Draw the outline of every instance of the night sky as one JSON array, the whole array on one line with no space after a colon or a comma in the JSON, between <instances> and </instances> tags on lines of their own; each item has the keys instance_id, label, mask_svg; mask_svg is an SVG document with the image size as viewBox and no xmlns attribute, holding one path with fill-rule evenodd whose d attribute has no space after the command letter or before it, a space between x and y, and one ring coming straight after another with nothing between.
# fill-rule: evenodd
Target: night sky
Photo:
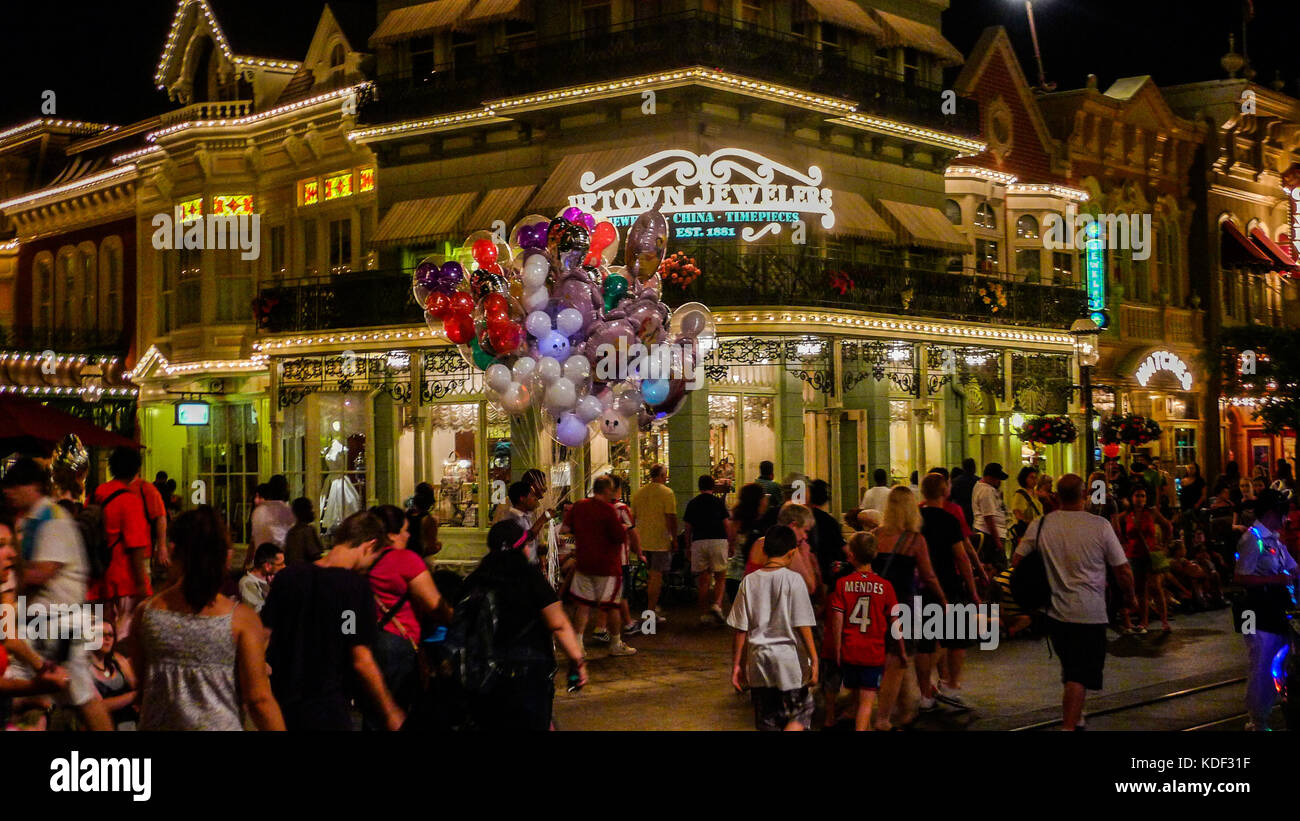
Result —
<instances>
[{"instance_id":1,"label":"night sky","mask_svg":"<svg viewBox=\"0 0 1300 821\"><path fill-rule=\"evenodd\" d=\"M0 70L6 79L0 98L0 128L39 116L42 90L56 91L58 117L126 123L169 108L164 96L153 88L152 77L175 6L173 0L133 0L66 2L7 2L0 31ZM1228 32L1240 33L1244 0L1034 0L1048 79L1063 89L1081 86L1090 72L1098 75L1103 89L1118 77L1151 73L1160 85L1224 78L1217 61L1227 49ZM1248 29L1249 49L1259 83L1270 84L1279 69L1293 95L1300 75L1300 54L1291 42L1300 10L1295 0L1254 0L1255 16ZM986 25L1006 25L1031 83L1036 77L1023 0L955 0L944 16L944 34L966 54ZM271 24L315 26L321 0L245 0L266 7L274 6Z\"/></svg>"}]
</instances>

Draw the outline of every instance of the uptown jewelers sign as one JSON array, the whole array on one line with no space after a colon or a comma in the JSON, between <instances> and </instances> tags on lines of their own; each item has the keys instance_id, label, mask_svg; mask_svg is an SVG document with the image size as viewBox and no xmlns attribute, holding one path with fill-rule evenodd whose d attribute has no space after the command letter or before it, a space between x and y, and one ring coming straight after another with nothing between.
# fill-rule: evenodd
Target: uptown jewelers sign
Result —
<instances>
[{"instance_id":1,"label":"uptown jewelers sign","mask_svg":"<svg viewBox=\"0 0 1300 821\"><path fill-rule=\"evenodd\" d=\"M805 217L816 216L827 231L835 225L831 189L822 187L822 170L815 165L802 172L745 149L724 148L703 156L679 148L660 151L599 178L590 170L583 173L578 181L582 193L570 196L569 203L623 228L662 197L661 210L673 228L674 239L719 238L751 242L789 227L794 243L805 241Z\"/></svg>"}]
</instances>

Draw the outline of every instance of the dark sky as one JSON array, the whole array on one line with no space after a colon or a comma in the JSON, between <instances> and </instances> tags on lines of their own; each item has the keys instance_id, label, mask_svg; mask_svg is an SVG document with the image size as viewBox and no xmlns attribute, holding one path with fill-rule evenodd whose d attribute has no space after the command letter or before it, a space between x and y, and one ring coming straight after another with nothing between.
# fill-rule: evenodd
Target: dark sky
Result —
<instances>
[{"instance_id":1,"label":"dark sky","mask_svg":"<svg viewBox=\"0 0 1300 821\"><path fill-rule=\"evenodd\" d=\"M165 97L154 89L152 78L175 7L173 0L83 0L76 2L25 0L6 3L0 28L0 76L7 78L0 96L0 127L39 116L42 90L56 91L58 117L125 123L167 108ZM1222 78L1218 60L1226 50L1229 30L1240 34L1243 0L1033 0L1048 78L1064 89L1082 85L1088 73L1098 73L1103 89L1117 77L1150 73L1162 84ZM1294 37L1300 13L1296 0L1254 0L1256 16L1248 31L1250 52L1261 82L1268 84L1279 69L1294 95L1300 75L1300 52L1288 40ZM1036 78L1023 0L952 0L952 7L945 15L944 34L966 54L986 25L1006 25L1031 81ZM287 25L297 16L302 26L314 27L320 0L227 0L274 6L273 25Z\"/></svg>"}]
</instances>

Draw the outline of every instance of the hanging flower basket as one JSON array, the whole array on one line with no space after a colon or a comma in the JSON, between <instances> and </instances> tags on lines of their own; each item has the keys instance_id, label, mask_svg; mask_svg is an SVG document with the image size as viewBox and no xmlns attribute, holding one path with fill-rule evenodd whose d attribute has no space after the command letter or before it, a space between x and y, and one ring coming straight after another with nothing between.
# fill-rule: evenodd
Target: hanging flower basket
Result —
<instances>
[{"instance_id":1,"label":"hanging flower basket","mask_svg":"<svg viewBox=\"0 0 1300 821\"><path fill-rule=\"evenodd\" d=\"M1078 430L1075 424L1068 416L1060 415L1049 415L1028 419L1021 428L1019 435L1023 441L1046 445L1074 442L1078 436Z\"/></svg>"},{"instance_id":2,"label":"hanging flower basket","mask_svg":"<svg viewBox=\"0 0 1300 821\"><path fill-rule=\"evenodd\" d=\"M1161 436L1161 428L1155 420L1136 414L1113 414L1104 418L1100 423L1099 438L1102 444L1123 444L1131 446L1140 446L1156 440Z\"/></svg>"},{"instance_id":3,"label":"hanging flower basket","mask_svg":"<svg viewBox=\"0 0 1300 821\"><path fill-rule=\"evenodd\" d=\"M658 270L661 280L665 285L669 284L684 289L701 276L702 272L697 266L694 258L687 256L684 252L678 251L665 258Z\"/></svg>"},{"instance_id":4,"label":"hanging flower basket","mask_svg":"<svg viewBox=\"0 0 1300 821\"><path fill-rule=\"evenodd\" d=\"M1007 300L1004 287L1000 282L991 281L978 288L978 295L984 305L988 307L991 313L996 313L1007 307Z\"/></svg>"}]
</instances>

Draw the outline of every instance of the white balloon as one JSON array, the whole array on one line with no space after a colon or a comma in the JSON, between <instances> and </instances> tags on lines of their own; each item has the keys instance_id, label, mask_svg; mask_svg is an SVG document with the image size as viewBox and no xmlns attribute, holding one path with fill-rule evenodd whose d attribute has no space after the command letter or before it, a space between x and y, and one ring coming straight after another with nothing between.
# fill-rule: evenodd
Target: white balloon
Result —
<instances>
[{"instance_id":1,"label":"white balloon","mask_svg":"<svg viewBox=\"0 0 1300 821\"><path fill-rule=\"evenodd\" d=\"M573 355L566 360L563 366L563 376L571 380L576 384L585 382L591 377L591 366L589 361L585 356L579 355Z\"/></svg>"},{"instance_id":2,"label":"white balloon","mask_svg":"<svg viewBox=\"0 0 1300 821\"><path fill-rule=\"evenodd\" d=\"M613 410L621 416L630 417L638 414L644 402L640 389L633 387L616 397L613 404Z\"/></svg>"},{"instance_id":3,"label":"white balloon","mask_svg":"<svg viewBox=\"0 0 1300 821\"><path fill-rule=\"evenodd\" d=\"M526 291L524 295L524 308L530 312L543 310L547 305L549 301L549 295L544 287L539 287L532 290Z\"/></svg>"},{"instance_id":4,"label":"white balloon","mask_svg":"<svg viewBox=\"0 0 1300 821\"><path fill-rule=\"evenodd\" d=\"M558 360L552 357L543 357L537 362L536 372L541 381L548 386L563 377L563 370Z\"/></svg>"},{"instance_id":5,"label":"white balloon","mask_svg":"<svg viewBox=\"0 0 1300 821\"><path fill-rule=\"evenodd\" d=\"M572 409L577 401L576 387L571 380L560 377L548 386L545 399L547 409L555 415Z\"/></svg>"},{"instance_id":6,"label":"white balloon","mask_svg":"<svg viewBox=\"0 0 1300 821\"><path fill-rule=\"evenodd\" d=\"M531 290L543 286L549 273L549 262L544 254L539 254L530 255L523 265L523 281L526 289Z\"/></svg>"},{"instance_id":7,"label":"white balloon","mask_svg":"<svg viewBox=\"0 0 1300 821\"><path fill-rule=\"evenodd\" d=\"M530 313L526 316L525 326L529 334L538 339L545 337L552 329L550 317L543 311L538 310Z\"/></svg>"},{"instance_id":8,"label":"white balloon","mask_svg":"<svg viewBox=\"0 0 1300 821\"><path fill-rule=\"evenodd\" d=\"M590 395L578 397L575 407L575 412L579 419L585 423L589 423L600 417L604 410L602 403L597 397Z\"/></svg>"},{"instance_id":9,"label":"white balloon","mask_svg":"<svg viewBox=\"0 0 1300 821\"><path fill-rule=\"evenodd\" d=\"M533 373L537 366L537 361L533 358L529 356L521 356L514 364L512 371L513 381L522 383Z\"/></svg>"},{"instance_id":10,"label":"white balloon","mask_svg":"<svg viewBox=\"0 0 1300 821\"><path fill-rule=\"evenodd\" d=\"M518 382L513 382L502 392L501 403L503 408L509 413L515 414L525 412L531 403L531 394L526 386Z\"/></svg>"},{"instance_id":11,"label":"white balloon","mask_svg":"<svg viewBox=\"0 0 1300 821\"><path fill-rule=\"evenodd\" d=\"M567 336L573 336L580 332L583 324L583 317L582 312L574 308L565 308L558 313L556 320L556 327L559 331Z\"/></svg>"},{"instance_id":12,"label":"white balloon","mask_svg":"<svg viewBox=\"0 0 1300 821\"><path fill-rule=\"evenodd\" d=\"M632 422L624 416L619 414L612 410L605 410L600 417L601 432L608 441L620 441L627 438L632 428Z\"/></svg>"},{"instance_id":13,"label":"white balloon","mask_svg":"<svg viewBox=\"0 0 1300 821\"><path fill-rule=\"evenodd\" d=\"M485 373L485 380L489 388L498 392L504 392L513 381L511 370L506 365L499 363L494 363L488 367Z\"/></svg>"}]
</instances>

